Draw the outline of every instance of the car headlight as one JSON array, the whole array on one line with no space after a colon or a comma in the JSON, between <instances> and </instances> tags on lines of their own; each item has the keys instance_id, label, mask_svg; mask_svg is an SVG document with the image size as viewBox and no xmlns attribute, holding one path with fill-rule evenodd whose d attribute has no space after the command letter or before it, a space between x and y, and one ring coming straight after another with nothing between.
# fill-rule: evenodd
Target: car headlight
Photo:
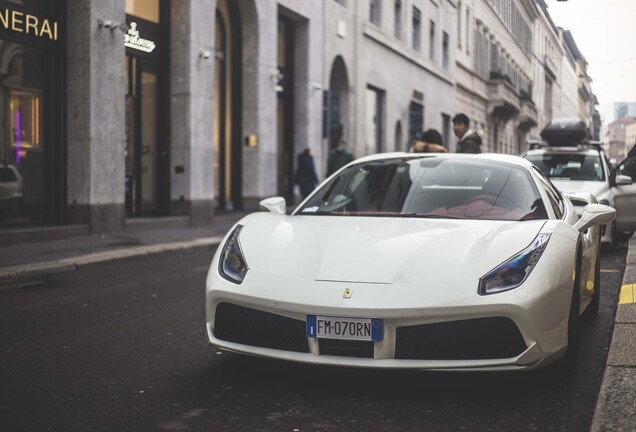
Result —
<instances>
[{"instance_id":1,"label":"car headlight","mask_svg":"<svg viewBox=\"0 0 636 432\"><path fill-rule=\"evenodd\" d=\"M232 282L239 284L242 282L248 270L248 267L240 247L238 238L243 226L238 224L229 237L222 250L219 261L219 273L226 279Z\"/></svg>"},{"instance_id":2,"label":"car headlight","mask_svg":"<svg viewBox=\"0 0 636 432\"><path fill-rule=\"evenodd\" d=\"M550 234L544 233L540 233L529 246L488 273L480 279L479 290L479 295L488 295L510 290L520 286L527 278L535 267L549 240Z\"/></svg>"}]
</instances>

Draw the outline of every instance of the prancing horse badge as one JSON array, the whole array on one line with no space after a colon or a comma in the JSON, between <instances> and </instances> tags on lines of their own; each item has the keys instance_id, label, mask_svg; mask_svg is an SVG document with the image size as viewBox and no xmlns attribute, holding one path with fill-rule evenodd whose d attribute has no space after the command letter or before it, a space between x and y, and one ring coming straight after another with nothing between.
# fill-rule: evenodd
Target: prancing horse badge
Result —
<instances>
[{"instance_id":1,"label":"prancing horse badge","mask_svg":"<svg viewBox=\"0 0 636 432\"><path fill-rule=\"evenodd\" d=\"M345 289L344 293L343 294L343 298L347 299L351 298L352 294L352 289Z\"/></svg>"}]
</instances>

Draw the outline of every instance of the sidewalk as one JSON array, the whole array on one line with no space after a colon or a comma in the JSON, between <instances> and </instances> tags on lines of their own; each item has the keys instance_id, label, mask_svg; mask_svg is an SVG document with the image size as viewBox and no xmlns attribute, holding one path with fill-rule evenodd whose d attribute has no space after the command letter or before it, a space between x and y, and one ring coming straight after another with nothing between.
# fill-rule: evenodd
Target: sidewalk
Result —
<instances>
[{"instance_id":1,"label":"sidewalk","mask_svg":"<svg viewBox=\"0 0 636 432\"><path fill-rule=\"evenodd\" d=\"M595 411L591 429L592 432L600 432L615 431L628 432L636 431L636 234L629 241L628 251L622 287L616 313L612 338L603 379Z\"/></svg>"},{"instance_id":2,"label":"sidewalk","mask_svg":"<svg viewBox=\"0 0 636 432\"><path fill-rule=\"evenodd\" d=\"M52 273L75 270L81 267L101 262L123 259L135 256L148 255L198 247L208 247L218 245L229 228L246 213L227 213L216 217L214 226L192 228L180 227L145 229L130 228L113 234L77 236L65 239L0 247L0 287ZM591 428L591 432L623 431L636 432L636 235L630 239L623 281L608 358Z\"/></svg>"},{"instance_id":3,"label":"sidewalk","mask_svg":"<svg viewBox=\"0 0 636 432\"><path fill-rule=\"evenodd\" d=\"M32 278L54 273L75 270L81 267L101 262L119 260L136 256L149 255L197 247L208 247L218 245L229 228L247 212L231 212L215 216L215 221L213 225L202 227L189 227L177 218L167 222L156 221L148 227L133 220L127 224L127 229L109 234L90 234L39 242L31 242L0 247L0 287ZM25 239L33 237L33 230L23 230ZM16 237L15 231L8 238Z\"/></svg>"}]
</instances>

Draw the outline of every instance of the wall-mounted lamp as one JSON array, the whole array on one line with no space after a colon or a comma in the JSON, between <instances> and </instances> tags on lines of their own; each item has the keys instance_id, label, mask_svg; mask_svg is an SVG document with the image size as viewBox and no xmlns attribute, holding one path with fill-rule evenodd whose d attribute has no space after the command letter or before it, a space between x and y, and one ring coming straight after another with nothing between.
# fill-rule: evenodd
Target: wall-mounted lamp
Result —
<instances>
[{"instance_id":1,"label":"wall-mounted lamp","mask_svg":"<svg viewBox=\"0 0 636 432\"><path fill-rule=\"evenodd\" d=\"M101 28L106 28L110 30L112 32L116 30L117 29L121 30L123 33L127 33L129 29L128 25L124 23L117 23L116 21L110 20L103 20L99 19L98 22L98 26Z\"/></svg>"},{"instance_id":2,"label":"wall-mounted lamp","mask_svg":"<svg viewBox=\"0 0 636 432\"><path fill-rule=\"evenodd\" d=\"M113 22L115 21L107 20L103 20L99 19L98 21L98 25L101 29L101 27L109 29L112 31L113 31L118 27L118 23Z\"/></svg>"},{"instance_id":3,"label":"wall-mounted lamp","mask_svg":"<svg viewBox=\"0 0 636 432\"><path fill-rule=\"evenodd\" d=\"M209 59L211 56L211 51L209 50L203 50L199 51L199 57L202 59Z\"/></svg>"}]
</instances>

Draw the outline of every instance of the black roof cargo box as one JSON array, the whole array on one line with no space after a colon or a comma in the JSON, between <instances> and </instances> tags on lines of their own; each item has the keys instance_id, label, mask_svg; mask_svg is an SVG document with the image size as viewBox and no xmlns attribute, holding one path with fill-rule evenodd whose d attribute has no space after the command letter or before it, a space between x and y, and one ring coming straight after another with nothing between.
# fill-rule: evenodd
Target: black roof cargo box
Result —
<instances>
[{"instance_id":1,"label":"black roof cargo box","mask_svg":"<svg viewBox=\"0 0 636 432\"><path fill-rule=\"evenodd\" d=\"M540 133L541 138L547 142L550 146L576 146L579 144L587 142L589 139L588 129L584 121L577 118L562 118L551 120Z\"/></svg>"}]
</instances>

